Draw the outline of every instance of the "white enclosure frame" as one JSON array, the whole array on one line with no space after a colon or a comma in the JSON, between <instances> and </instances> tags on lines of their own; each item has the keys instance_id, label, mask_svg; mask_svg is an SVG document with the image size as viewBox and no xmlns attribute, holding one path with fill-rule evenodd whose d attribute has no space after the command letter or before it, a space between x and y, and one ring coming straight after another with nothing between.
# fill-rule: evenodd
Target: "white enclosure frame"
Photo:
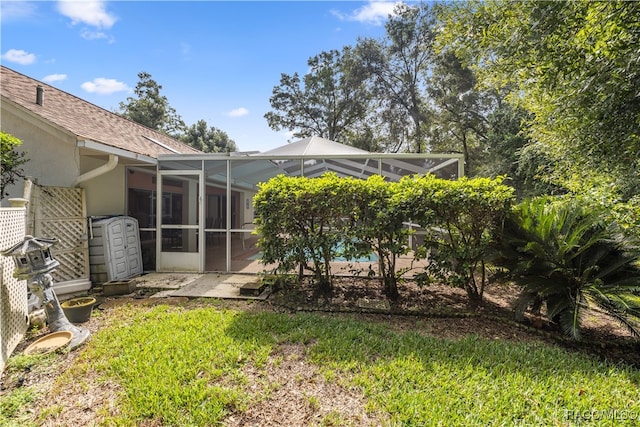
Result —
<instances>
[{"instance_id":1,"label":"white enclosure frame","mask_svg":"<svg viewBox=\"0 0 640 427\"><path fill-rule=\"evenodd\" d=\"M252 230L244 227L248 222L234 223L237 218L232 209L235 194L237 207L252 212L248 195L256 192L258 183L280 174L315 177L331 171L341 176L350 176L364 179L372 175L382 175L395 182L406 175L448 172L445 178L454 179L464 176L464 156L460 154L400 154L376 153L325 155L284 155L230 153L225 154L199 154L195 155L175 154L159 156L157 168L157 194L162 195L161 183L165 177L185 178L189 177L198 179L197 224L162 224L163 197L156 197L156 228L157 232L156 253L156 270L160 272L205 272L205 246L207 233L216 233L224 236L225 259L224 267L214 271L231 272L232 235L241 237L243 246L245 237L244 232L248 236ZM162 252L162 232L170 229L181 230L194 230L198 237L197 252ZM222 227L209 227L205 215L208 187L216 185L219 189L224 186L225 204L225 220ZM221 162L214 172L207 176L206 165L214 162ZM236 200L243 194L244 200Z\"/></svg>"}]
</instances>

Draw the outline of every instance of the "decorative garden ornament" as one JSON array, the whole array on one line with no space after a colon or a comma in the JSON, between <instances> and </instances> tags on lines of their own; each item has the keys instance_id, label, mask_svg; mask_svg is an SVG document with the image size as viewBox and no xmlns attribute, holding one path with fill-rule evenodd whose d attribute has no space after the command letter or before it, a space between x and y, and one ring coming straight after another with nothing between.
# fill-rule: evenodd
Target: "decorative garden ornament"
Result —
<instances>
[{"instance_id":1,"label":"decorative garden ornament","mask_svg":"<svg viewBox=\"0 0 640 427\"><path fill-rule=\"evenodd\" d=\"M70 349L75 349L86 341L91 334L87 328L76 326L69 322L63 311L53 288L53 280L51 274L60 264L53 257L49 248L59 241L54 238L36 238L27 234L21 242L2 252L3 256L10 256L14 259L15 267L13 276L21 280L26 280L31 293L37 297L39 301L38 306L44 306L50 332L69 331L74 335L69 344Z\"/></svg>"}]
</instances>

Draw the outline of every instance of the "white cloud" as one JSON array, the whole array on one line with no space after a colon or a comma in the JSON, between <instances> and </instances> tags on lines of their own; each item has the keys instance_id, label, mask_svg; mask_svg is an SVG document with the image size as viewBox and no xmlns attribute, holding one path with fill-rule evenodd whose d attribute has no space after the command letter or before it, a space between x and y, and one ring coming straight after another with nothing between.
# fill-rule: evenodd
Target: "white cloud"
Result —
<instances>
[{"instance_id":1,"label":"white cloud","mask_svg":"<svg viewBox=\"0 0 640 427\"><path fill-rule=\"evenodd\" d=\"M230 117L238 117L245 116L249 114L249 110L243 107L242 107L229 111L227 114Z\"/></svg>"},{"instance_id":2,"label":"white cloud","mask_svg":"<svg viewBox=\"0 0 640 427\"><path fill-rule=\"evenodd\" d=\"M46 76L41 80L48 83L49 83L66 80L68 75L64 74L52 74Z\"/></svg>"},{"instance_id":3,"label":"white cloud","mask_svg":"<svg viewBox=\"0 0 640 427\"><path fill-rule=\"evenodd\" d=\"M7 61L12 62L18 63L22 65L28 65L34 63L36 60L36 56L23 50L11 49L2 55L2 59Z\"/></svg>"},{"instance_id":4,"label":"white cloud","mask_svg":"<svg viewBox=\"0 0 640 427\"><path fill-rule=\"evenodd\" d=\"M81 33L81 37L87 40L107 39L111 42L113 42L113 38L107 34L103 32L99 31L93 31L86 29L84 29Z\"/></svg>"},{"instance_id":5,"label":"white cloud","mask_svg":"<svg viewBox=\"0 0 640 427\"><path fill-rule=\"evenodd\" d=\"M83 1L73 0L59 0L57 6L58 11L72 20L72 24L82 23L93 27L109 29L114 25L117 20L116 16L106 11L105 2L100 0L87 0Z\"/></svg>"},{"instance_id":6,"label":"white cloud","mask_svg":"<svg viewBox=\"0 0 640 427\"><path fill-rule=\"evenodd\" d=\"M341 20L362 22L377 25L382 25L387 20L388 16L392 14L395 7L398 2L378 1L372 1L367 4L355 10L351 14L346 14L334 10L331 12Z\"/></svg>"},{"instance_id":7,"label":"white cloud","mask_svg":"<svg viewBox=\"0 0 640 427\"><path fill-rule=\"evenodd\" d=\"M96 78L92 81L83 83L81 86L84 90L91 93L95 93L103 95L108 95L116 92L129 91L130 89L126 84L118 81L114 79L100 78Z\"/></svg>"},{"instance_id":8,"label":"white cloud","mask_svg":"<svg viewBox=\"0 0 640 427\"><path fill-rule=\"evenodd\" d=\"M0 4L0 16L2 21L5 22L23 20L32 18L36 11L37 7L33 2L25 1L2 1Z\"/></svg>"}]
</instances>

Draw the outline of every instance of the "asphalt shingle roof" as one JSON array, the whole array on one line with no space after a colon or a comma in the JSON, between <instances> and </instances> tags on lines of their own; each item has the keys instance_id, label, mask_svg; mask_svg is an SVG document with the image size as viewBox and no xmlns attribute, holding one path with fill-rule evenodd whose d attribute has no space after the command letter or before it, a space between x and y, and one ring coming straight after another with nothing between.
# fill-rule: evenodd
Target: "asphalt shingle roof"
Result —
<instances>
[{"instance_id":1,"label":"asphalt shingle roof","mask_svg":"<svg viewBox=\"0 0 640 427\"><path fill-rule=\"evenodd\" d=\"M56 88L19 73L4 66L0 66L0 93L2 102L11 102L52 124L74 135L80 140L88 140L154 158L161 154L197 154L202 152L166 135L124 118L118 115ZM42 106L36 103L36 94L37 86L42 86L44 90Z\"/></svg>"}]
</instances>

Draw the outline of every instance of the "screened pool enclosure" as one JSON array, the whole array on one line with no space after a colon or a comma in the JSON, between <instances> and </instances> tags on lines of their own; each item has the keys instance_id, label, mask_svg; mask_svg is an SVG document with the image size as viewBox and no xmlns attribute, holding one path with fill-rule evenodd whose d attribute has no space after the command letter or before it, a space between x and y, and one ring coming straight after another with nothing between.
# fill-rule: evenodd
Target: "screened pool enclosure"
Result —
<instances>
[{"instance_id":1,"label":"screened pool enclosure","mask_svg":"<svg viewBox=\"0 0 640 427\"><path fill-rule=\"evenodd\" d=\"M260 183L280 174L294 176L317 177L329 171L344 177L366 178L377 173L394 182L406 175L433 173L440 178L455 179L463 175L463 157L458 154L391 154L371 153L315 137L305 139L265 153L246 153L183 155L164 155L159 157L156 169L130 168L128 175L128 211L139 221L145 270L155 270L161 272L235 272L258 273L264 268L258 261L260 254L256 245L257 237L254 233L254 211L252 201Z\"/></svg>"}]
</instances>

